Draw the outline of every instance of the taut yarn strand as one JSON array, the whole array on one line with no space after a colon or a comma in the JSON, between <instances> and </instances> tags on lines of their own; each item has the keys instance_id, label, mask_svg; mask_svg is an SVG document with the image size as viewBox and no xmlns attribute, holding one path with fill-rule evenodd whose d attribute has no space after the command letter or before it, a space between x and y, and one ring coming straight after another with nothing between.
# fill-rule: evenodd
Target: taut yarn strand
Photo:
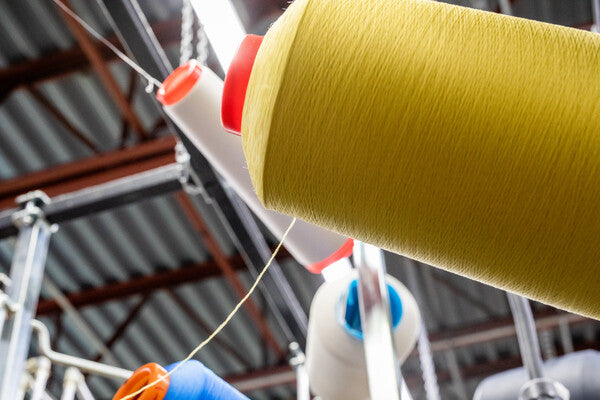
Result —
<instances>
[{"instance_id":1,"label":"taut yarn strand","mask_svg":"<svg viewBox=\"0 0 600 400\"><path fill-rule=\"evenodd\" d=\"M598 319L600 313L600 36L587 32L430 1L416 0L296 0L267 34L256 57L245 100L242 128L244 149L255 189L265 206L422 261L534 299Z\"/></svg>"}]
</instances>

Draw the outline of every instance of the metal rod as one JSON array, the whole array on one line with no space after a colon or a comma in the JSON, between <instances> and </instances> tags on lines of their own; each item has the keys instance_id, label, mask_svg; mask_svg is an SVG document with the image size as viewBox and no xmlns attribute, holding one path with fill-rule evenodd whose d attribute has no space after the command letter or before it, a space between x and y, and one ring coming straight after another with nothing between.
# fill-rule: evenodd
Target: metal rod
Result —
<instances>
[{"instance_id":1,"label":"metal rod","mask_svg":"<svg viewBox=\"0 0 600 400\"><path fill-rule=\"evenodd\" d=\"M539 343L534 320L529 301L525 298L512 293L507 293L509 303L515 324L516 332L523 363L531 380L543 377L542 360Z\"/></svg>"},{"instance_id":2,"label":"metal rod","mask_svg":"<svg viewBox=\"0 0 600 400\"><path fill-rule=\"evenodd\" d=\"M25 366L31 335L30 324L36 311L51 233L51 227L44 219L37 202L37 193L24 198L26 207L14 216L20 228L11 268L10 277L12 282L7 292L9 299L16 308L15 312L8 316L4 306L0 312L0 400L14 400Z\"/></svg>"},{"instance_id":3,"label":"metal rod","mask_svg":"<svg viewBox=\"0 0 600 400\"><path fill-rule=\"evenodd\" d=\"M460 400L468 400L468 397L466 387L464 381L460 372L460 368L455 354L453 350L449 350L444 353L450 374L451 379L453 387L456 397Z\"/></svg>"},{"instance_id":4,"label":"metal rod","mask_svg":"<svg viewBox=\"0 0 600 400\"><path fill-rule=\"evenodd\" d=\"M90 215L113 208L182 189L182 180L185 176L184 166L178 163L174 163L157 168L73 192L53 197L50 203L44 207L44 213L46 220L50 223L59 223ZM19 209L10 209L0 213L0 239L12 236L19 231L13 220L13 216Z\"/></svg>"},{"instance_id":5,"label":"metal rod","mask_svg":"<svg viewBox=\"0 0 600 400\"><path fill-rule=\"evenodd\" d=\"M310 388L309 384L308 375L305 364L305 355L300 348L299 344L296 342L294 342L289 344L289 349L292 354L292 358L290 360L290 365L295 368L296 374L296 382L297 400L311 400Z\"/></svg>"},{"instance_id":6,"label":"metal rod","mask_svg":"<svg viewBox=\"0 0 600 400\"><path fill-rule=\"evenodd\" d=\"M94 400L94 397L91 392L89 388L82 377L82 379L78 382L77 387L77 393L79 397L80 400Z\"/></svg>"},{"instance_id":7,"label":"metal rod","mask_svg":"<svg viewBox=\"0 0 600 400\"><path fill-rule=\"evenodd\" d=\"M35 365L34 371L35 375L35 379L31 391L30 400L43 400L47 383L51 370L51 364L50 360L46 357L41 356L36 358L32 359Z\"/></svg>"},{"instance_id":8,"label":"metal rod","mask_svg":"<svg viewBox=\"0 0 600 400\"><path fill-rule=\"evenodd\" d=\"M24 400L25 398L26 393L29 387L33 382L33 380L31 376L26 372L25 372L21 375L20 379L19 384L14 400Z\"/></svg>"},{"instance_id":9,"label":"metal rod","mask_svg":"<svg viewBox=\"0 0 600 400\"><path fill-rule=\"evenodd\" d=\"M81 373L76 369L71 367L66 370L64 375L63 382L63 389L62 394L60 400L75 400L77 390L77 386L79 378L80 377L76 375Z\"/></svg>"},{"instance_id":10,"label":"metal rod","mask_svg":"<svg viewBox=\"0 0 600 400\"><path fill-rule=\"evenodd\" d=\"M56 352L51 349L49 332L46 326L41 322L34 319L31 323L33 330L37 333L39 352L44 356L51 360L53 363L76 368L82 371L88 372L110 378L125 380L129 378L133 373L133 371L128 370L104 364L95 362L72 356Z\"/></svg>"},{"instance_id":11,"label":"metal rod","mask_svg":"<svg viewBox=\"0 0 600 400\"><path fill-rule=\"evenodd\" d=\"M354 260L358 270L359 280L358 288L361 323L369 384L370 400L400 400L402 379L396 354L392 332L389 296L385 279L385 267L382 250L373 246L359 242L354 251Z\"/></svg>"},{"instance_id":12,"label":"metal rod","mask_svg":"<svg viewBox=\"0 0 600 400\"><path fill-rule=\"evenodd\" d=\"M562 318L559 323L559 331L562 348L564 353L566 354L570 353L574 351L574 347L571 333L568 320Z\"/></svg>"},{"instance_id":13,"label":"metal rod","mask_svg":"<svg viewBox=\"0 0 600 400\"><path fill-rule=\"evenodd\" d=\"M600 33L599 26L600 28L600 0L592 0L592 7L593 19L594 23L591 30L597 33Z\"/></svg>"},{"instance_id":14,"label":"metal rod","mask_svg":"<svg viewBox=\"0 0 600 400\"><path fill-rule=\"evenodd\" d=\"M544 377L543 365L535 323L529 301L525 298L518 295L506 292L515 324L518 342L524 366L529 376L529 381L520 389L519 400L563 400L569 398L569 392L563 385L556 381Z\"/></svg>"},{"instance_id":15,"label":"metal rod","mask_svg":"<svg viewBox=\"0 0 600 400\"><path fill-rule=\"evenodd\" d=\"M439 400L441 399L434 361L432 354L432 345L429 339L425 320L421 319L418 342L418 354L424 385L425 393L427 400ZM423 307L425 303L420 290L417 275L418 262L407 258L403 258L407 280L408 287L415 298L419 306ZM429 300L432 300L434 305L438 305L440 300L435 294L432 286L430 294L434 296ZM447 351L452 351L451 348Z\"/></svg>"}]
</instances>

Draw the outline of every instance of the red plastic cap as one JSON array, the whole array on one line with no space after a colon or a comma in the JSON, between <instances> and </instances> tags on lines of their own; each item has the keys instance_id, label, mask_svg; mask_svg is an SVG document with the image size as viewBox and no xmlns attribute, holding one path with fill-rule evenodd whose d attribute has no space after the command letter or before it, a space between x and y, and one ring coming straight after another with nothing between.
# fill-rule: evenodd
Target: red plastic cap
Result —
<instances>
[{"instance_id":1,"label":"red plastic cap","mask_svg":"<svg viewBox=\"0 0 600 400\"><path fill-rule=\"evenodd\" d=\"M191 90L199 79L202 73L202 69L199 63L195 60L190 60L173 71L164 81L157 93L157 99L165 106L173 105L185 97Z\"/></svg>"},{"instance_id":2,"label":"red plastic cap","mask_svg":"<svg viewBox=\"0 0 600 400\"><path fill-rule=\"evenodd\" d=\"M253 35L247 35L241 43L239 48L229 67L225 80L222 97L221 114L222 125L226 131L237 135L241 135L241 130L242 116L246 92L252 69L257 53L263 40L263 36Z\"/></svg>"},{"instance_id":3,"label":"red plastic cap","mask_svg":"<svg viewBox=\"0 0 600 400\"><path fill-rule=\"evenodd\" d=\"M143 387L160 379L157 383L143 391L143 392L134 398L137 400L162 400L165 396L169 388L170 382L170 378L166 370L156 363L149 363L138 368L128 380L122 385L113 398L113 400L119 400L139 390Z\"/></svg>"},{"instance_id":4,"label":"red plastic cap","mask_svg":"<svg viewBox=\"0 0 600 400\"><path fill-rule=\"evenodd\" d=\"M331 255L325 259L321 261L308 266L307 265L307 269L311 272L316 274L320 273L327 267L335 262L340 260L351 256L353 252L354 240L349 238L342 246Z\"/></svg>"}]
</instances>

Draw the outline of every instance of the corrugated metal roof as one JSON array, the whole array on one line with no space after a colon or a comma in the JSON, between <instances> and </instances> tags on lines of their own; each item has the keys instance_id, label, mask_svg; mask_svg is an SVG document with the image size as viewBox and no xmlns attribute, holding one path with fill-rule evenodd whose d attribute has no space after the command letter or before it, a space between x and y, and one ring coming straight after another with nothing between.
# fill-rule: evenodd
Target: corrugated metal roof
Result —
<instances>
[{"instance_id":1,"label":"corrugated metal roof","mask_svg":"<svg viewBox=\"0 0 600 400\"><path fill-rule=\"evenodd\" d=\"M53 235L46 273L67 294L165 270L172 270L188 263L200 263L210 259L210 255L172 196L168 195L61 225L59 232ZM216 277L178 287L171 293L161 289L147 297L141 311L111 348L121 366L132 369L150 360L165 364L179 360L208 334L177 302L177 297L211 328L215 327L235 305L236 297L224 279ZM92 152L69 134L26 90L16 90L0 106L0 179L5 179L91 156ZM504 294L500 291L443 271L422 266L416 270L422 301L420 305L429 332L437 332L509 316L509 310ZM0 3L0 68L77 45L51 1L9 0ZM64 115L104 152L120 145L121 120L119 111L94 72L88 70L40 84L39 89ZM245 366L214 341L198 354L198 358L218 374L227 375L275 364L277 360L269 354L258 331L246 313L242 310L221 333L221 339L242 353ZM516 15L571 25L582 25L591 21L590 2L528 1L514 3ZM102 340L108 340L143 296L138 296L81 308L82 316ZM96 351L69 318L63 315L60 319L44 317L43 321L50 327L58 351L93 359ZM453 350L462 368L519 354L515 337ZM292 260L281 262L284 272L306 312L320 278L310 275ZM235 247L210 207L199 198L193 201L226 255L235 255ZM150 22L178 18L181 6L180 0L148 0L140 3ZM96 2L72 0L75 11L105 36L112 32ZM160 117L155 105L138 84L134 97L134 108L145 128L151 129ZM115 382L92 376L87 380L97 398L111 398L117 386ZM294 398L294 387L279 387L250 393L253 399ZM598 325L589 323L571 328L574 339L583 342L597 341ZM389 256L388 271L406 283L408 266L399 256ZM124 92L131 72L121 62L115 62L109 67ZM6 271L11 261L13 240L0 241L0 264ZM420 376L418 360L412 357L402 366L406 376ZM489 314L453 292L450 286L458 288L494 312ZM265 312L269 324L282 348L287 344L267 308ZM50 388L55 395L60 394L62 368L57 367ZM442 385L443 399L459 399L452 385L446 380ZM444 352L434 355L438 370L450 369ZM266 28L273 17L270 10L263 21L247 21L250 26ZM480 377L466 379L467 392L472 395ZM175 46L166 50L175 65L179 49ZM241 8L258 4L256 0L241 0L236 4ZM248 272L239 274L247 288L252 282ZM492 11L498 7L496 1L479 1ZM421 386L413 390L414 399L424 399ZM255 11L244 13L244 18L251 18ZM259 295L255 295L256 303L263 304ZM466 0L456 3L467 5L474 4Z\"/></svg>"}]
</instances>

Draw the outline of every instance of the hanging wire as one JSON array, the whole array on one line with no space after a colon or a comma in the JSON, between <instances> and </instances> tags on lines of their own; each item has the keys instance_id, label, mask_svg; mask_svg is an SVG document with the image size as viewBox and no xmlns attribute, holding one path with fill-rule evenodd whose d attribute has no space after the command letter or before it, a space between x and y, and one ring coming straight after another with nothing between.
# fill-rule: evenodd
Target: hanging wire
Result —
<instances>
[{"instance_id":1,"label":"hanging wire","mask_svg":"<svg viewBox=\"0 0 600 400\"><path fill-rule=\"evenodd\" d=\"M180 65L182 65L191 59L193 51L193 30L194 14L191 2L190 0L183 0L182 13L181 33L180 52Z\"/></svg>"},{"instance_id":2,"label":"hanging wire","mask_svg":"<svg viewBox=\"0 0 600 400\"><path fill-rule=\"evenodd\" d=\"M201 65L207 65L208 59L208 38L204 30L202 23L198 19L197 40L197 44L196 49L197 55L197 59Z\"/></svg>"},{"instance_id":3,"label":"hanging wire","mask_svg":"<svg viewBox=\"0 0 600 400\"><path fill-rule=\"evenodd\" d=\"M194 33L193 28L194 20L197 19L198 27L196 33L196 58L201 65L206 65L208 57L208 38L205 32L202 24L199 19L195 18L195 14L190 0L183 0L181 32L180 55L180 65L181 65L190 60L193 55L193 49Z\"/></svg>"},{"instance_id":4,"label":"hanging wire","mask_svg":"<svg viewBox=\"0 0 600 400\"><path fill-rule=\"evenodd\" d=\"M159 87L161 86L161 82L157 79L153 77L146 71L123 53L115 46L107 40L67 6L59 0L53 0L54 3L64 12L78 23L95 38L105 45L123 61L140 75L145 78L148 82L146 89L147 93L153 90L154 86Z\"/></svg>"}]
</instances>

